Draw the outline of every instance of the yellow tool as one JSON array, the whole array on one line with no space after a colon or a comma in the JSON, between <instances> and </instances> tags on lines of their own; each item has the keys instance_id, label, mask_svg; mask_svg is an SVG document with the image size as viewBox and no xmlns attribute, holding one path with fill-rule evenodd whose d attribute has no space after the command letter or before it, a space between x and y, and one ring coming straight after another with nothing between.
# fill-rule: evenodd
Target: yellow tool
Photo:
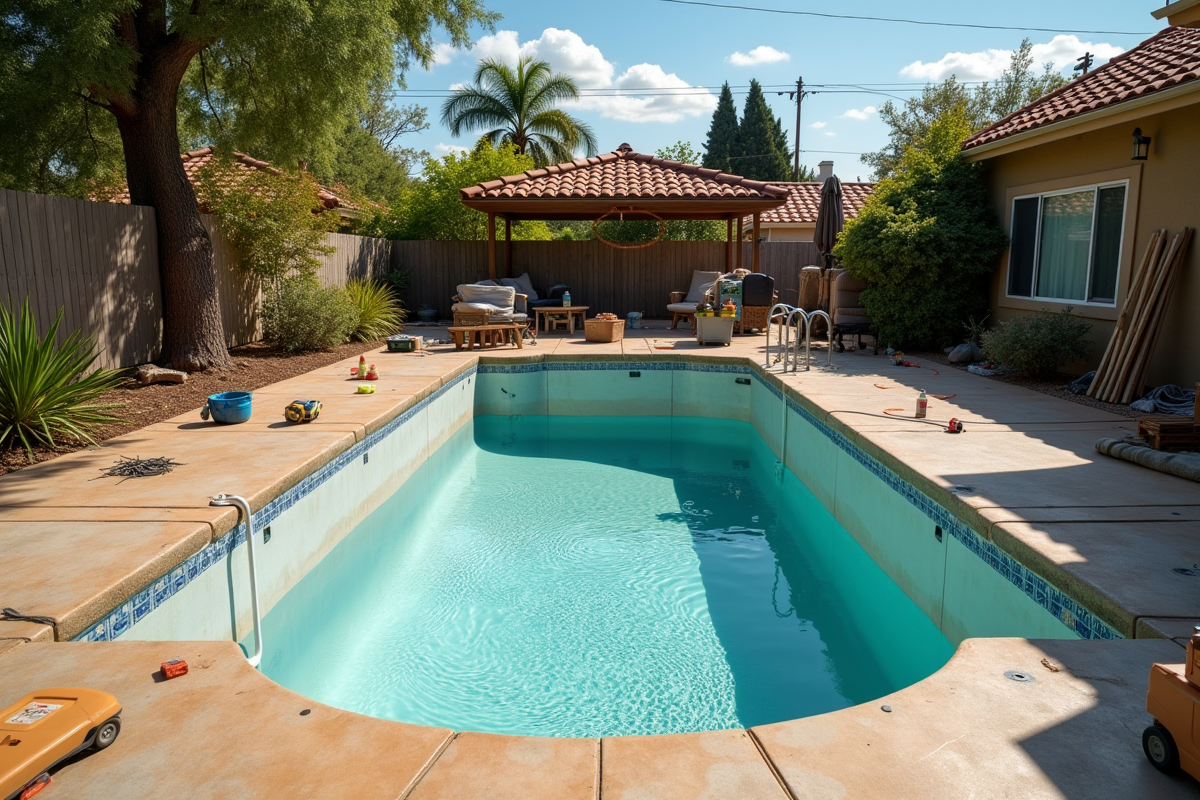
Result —
<instances>
[{"instance_id":1,"label":"yellow tool","mask_svg":"<svg viewBox=\"0 0 1200 800\"><path fill-rule=\"evenodd\" d=\"M103 750L115 741L121 729L121 706L114 696L105 692L83 688L51 688L26 695L14 704L0 710L0 799L13 800L38 784L49 782L48 771L56 764L88 748ZM39 789L35 789L26 796L36 794Z\"/></svg>"}]
</instances>

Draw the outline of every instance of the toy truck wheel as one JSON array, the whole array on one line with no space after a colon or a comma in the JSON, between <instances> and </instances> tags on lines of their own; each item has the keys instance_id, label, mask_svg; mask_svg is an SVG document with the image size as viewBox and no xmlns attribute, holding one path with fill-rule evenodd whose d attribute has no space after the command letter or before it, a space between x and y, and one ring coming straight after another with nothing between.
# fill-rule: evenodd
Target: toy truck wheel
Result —
<instances>
[{"instance_id":1,"label":"toy truck wheel","mask_svg":"<svg viewBox=\"0 0 1200 800\"><path fill-rule=\"evenodd\" d=\"M1150 763L1158 770L1168 773L1176 771L1179 767L1179 754L1177 748L1169 731L1160 725L1155 724L1145 729L1142 738L1143 749Z\"/></svg>"},{"instance_id":2,"label":"toy truck wheel","mask_svg":"<svg viewBox=\"0 0 1200 800\"><path fill-rule=\"evenodd\" d=\"M92 749L99 751L104 749L111 745L117 738L121 729L121 722L119 717L114 717L101 724L96 733L92 745Z\"/></svg>"}]
</instances>

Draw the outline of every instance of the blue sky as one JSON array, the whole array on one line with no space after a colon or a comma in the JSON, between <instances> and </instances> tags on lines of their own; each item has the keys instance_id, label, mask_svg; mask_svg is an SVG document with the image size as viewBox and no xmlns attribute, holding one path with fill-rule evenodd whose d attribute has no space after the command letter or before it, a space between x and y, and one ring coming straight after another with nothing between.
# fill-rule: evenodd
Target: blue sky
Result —
<instances>
[{"instance_id":1,"label":"blue sky","mask_svg":"<svg viewBox=\"0 0 1200 800\"><path fill-rule=\"evenodd\" d=\"M1149 14L1159 3L1109 0L1014 0L988 5L934 0L899 4L891 0L844 0L840 3L779 0L713 0L746 6L987 25L1133 33L1066 33L956 28L793 16L675 4L658 0L609 0L603 3L565 1L489 0L488 7L504 15L494 32L475 30L470 50L439 47L439 63L429 70L413 69L407 75L408 90L396 100L429 106L431 129L403 142L437 155L473 143L474 135L453 138L439 121L442 96L455 84L469 81L477 60L485 56L514 60L518 53L533 54L574 77L588 95L573 112L593 127L603 153L625 142L645 153L683 139L702 149L721 83L729 81L740 110L750 78L759 80L791 137L795 129L795 105L788 97L775 95L802 76L814 93L804 99L801 133L802 162L811 166L829 158L844 181L868 177L857 153L880 148L887 133L875 110L890 98L907 97L924 82L955 74L962 80L992 79L1007 65L1008 53L1028 35L1040 61L1052 60L1068 74L1075 59L1089 49L1104 61L1164 27ZM819 84L866 84L883 94L858 92Z\"/></svg>"}]
</instances>

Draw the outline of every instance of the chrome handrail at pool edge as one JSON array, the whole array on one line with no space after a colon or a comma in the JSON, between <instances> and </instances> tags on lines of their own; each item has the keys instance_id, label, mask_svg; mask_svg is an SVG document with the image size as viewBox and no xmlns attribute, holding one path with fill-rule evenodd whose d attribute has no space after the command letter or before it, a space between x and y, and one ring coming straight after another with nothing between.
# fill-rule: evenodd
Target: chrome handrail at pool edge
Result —
<instances>
[{"instance_id":1,"label":"chrome handrail at pool edge","mask_svg":"<svg viewBox=\"0 0 1200 800\"><path fill-rule=\"evenodd\" d=\"M261 618L257 580L253 518L248 502L242 496L221 493L211 497L210 506L233 506L238 508L241 517L246 523L246 536L252 611L253 615L255 646L254 653L247 658L250 665L256 669L260 666L263 649L263 643L261 627Z\"/></svg>"}]
</instances>

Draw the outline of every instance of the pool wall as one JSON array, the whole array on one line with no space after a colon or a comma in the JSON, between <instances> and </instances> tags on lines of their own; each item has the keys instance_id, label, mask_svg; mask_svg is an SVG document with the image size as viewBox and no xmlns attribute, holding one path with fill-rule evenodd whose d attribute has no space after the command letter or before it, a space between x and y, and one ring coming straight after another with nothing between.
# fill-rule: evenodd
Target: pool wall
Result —
<instances>
[{"instance_id":1,"label":"pool wall","mask_svg":"<svg viewBox=\"0 0 1200 800\"><path fill-rule=\"evenodd\" d=\"M477 415L622 416L694 416L732 419L750 422L770 448L954 644L973 636L1120 638L1119 634L1082 606L988 542L941 506L824 422L789 393L786 403L778 380L742 363L655 361L538 361L530 363L483 363L462 372L255 513L261 603L264 614L363 519L385 501L442 444ZM239 526L127 601L77 639L91 641L116 639L177 640L243 639L251 630L244 527ZM269 524L273 538L264 547L261 532Z\"/></svg>"}]
</instances>

